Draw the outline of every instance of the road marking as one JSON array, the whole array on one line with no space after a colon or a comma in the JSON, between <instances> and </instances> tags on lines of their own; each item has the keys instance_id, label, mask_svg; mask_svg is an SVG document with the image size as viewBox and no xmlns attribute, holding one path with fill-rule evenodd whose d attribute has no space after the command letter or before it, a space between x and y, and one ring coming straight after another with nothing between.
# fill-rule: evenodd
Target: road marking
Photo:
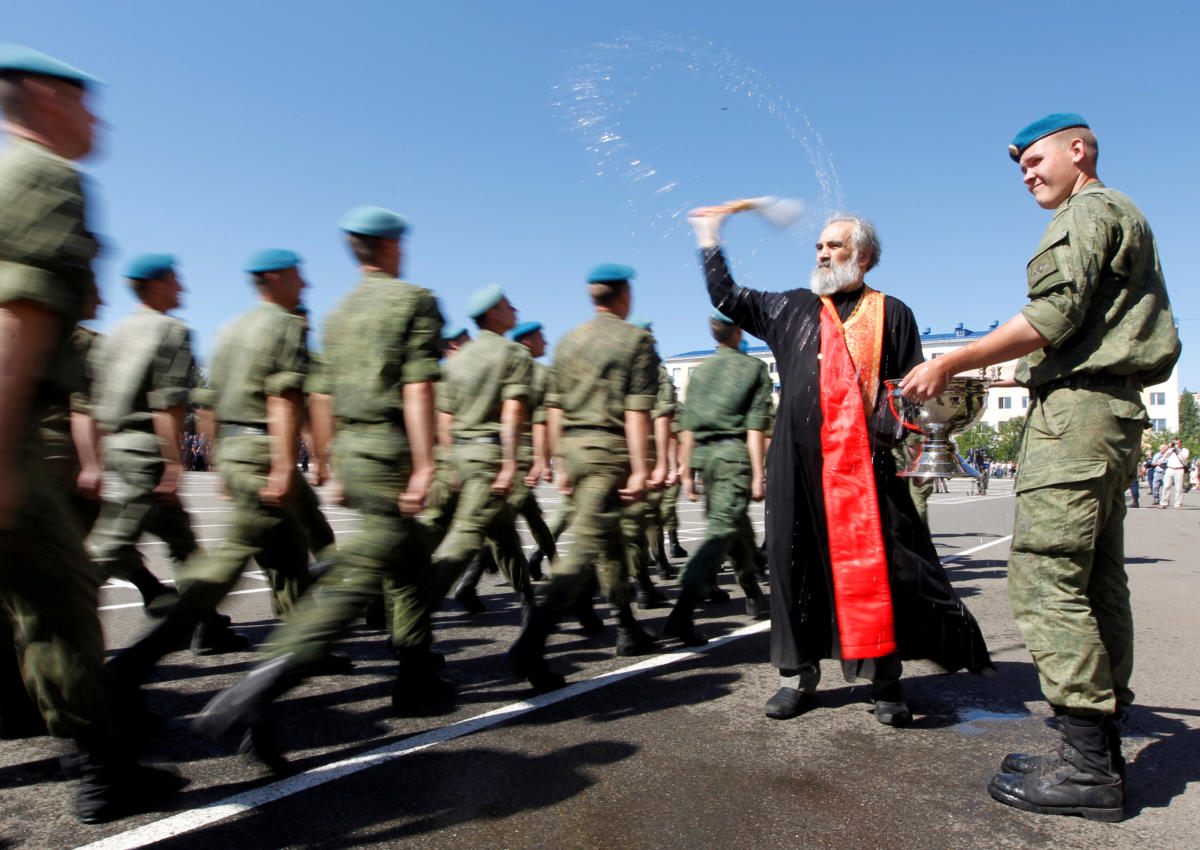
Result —
<instances>
[{"instance_id":1,"label":"road marking","mask_svg":"<svg viewBox=\"0 0 1200 850\"><path fill-rule=\"evenodd\" d=\"M309 770L304 773L138 827L83 846L78 850L130 850L192 832L285 798L422 750L499 724L527 713L564 701L644 672L686 660L743 637L767 631L770 624L765 621L749 625L722 637L713 639L704 647L686 649L654 656L635 664L569 685L565 688L501 707L477 716L392 743L363 754Z\"/></svg>"},{"instance_id":2,"label":"road marking","mask_svg":"<svg viewBox=\"0 0 1200 850\"><path fill-rule=\"evenodd\" d=\"M1011 534L990 542L979 545L970 549L963 550L954 554L940 558L941 563L948 563L982 550L1010 541L1013 536Z\"/></svg>"}]
</instances>

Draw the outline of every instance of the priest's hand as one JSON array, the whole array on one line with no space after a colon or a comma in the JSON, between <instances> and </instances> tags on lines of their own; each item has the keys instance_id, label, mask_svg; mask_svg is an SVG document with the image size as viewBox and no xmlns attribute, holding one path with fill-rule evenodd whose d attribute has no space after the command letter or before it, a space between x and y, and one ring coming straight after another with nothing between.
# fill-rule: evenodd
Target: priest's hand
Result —
<instances>
[{"instance_id":1,"label":"priest's hand","mask_svg":"<svg viewBox=\"0 0 1200 850\"><path fill-rule=\"evenodd\" d=\"M916 401L922 401L939 395L946 390L948 383L948 375L944 368L935 359L922 362L912 369L900 382L904 397Z\"/></svg>"},{"instance_id":2,"label":"priest's hand","mask_svg":"<svg viewBox=\"0 0 1200 850\"><path fill-rule=\"evenodd\" d=\"M688 221L692 225L698 247L702 249L716 247L720 242L721 229L725 219L730 213L729 204L695 208L688 213Z\"/></svg>"}]
</instances>

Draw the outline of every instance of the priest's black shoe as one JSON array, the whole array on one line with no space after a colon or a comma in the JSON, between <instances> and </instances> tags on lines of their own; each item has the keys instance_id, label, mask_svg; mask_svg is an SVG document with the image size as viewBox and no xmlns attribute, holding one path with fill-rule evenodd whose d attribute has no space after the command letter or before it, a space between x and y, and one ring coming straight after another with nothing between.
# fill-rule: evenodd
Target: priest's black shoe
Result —
<instances>
[{"instance_id":1,"label":"priest's black shoe","mask_svg":"<svg viewBox=\"0 0 1200 850\"><path fill-rule=\"evenodd\" d=\"M908 725L912 720L912 713L904 701L893 701L877 700L874 705L874 715L881 724L898 727Z\"/></svg>"},{"instance_id":2,"label":"priest's black shoe","mask_svg":"<svg viewBox=\"0 0 1200 850\"><path fill-rule=\"evenodd\" d=\"M783 686L766 703L764 707L764 714L770 718L782 720L794 718L802 713L812 706L813 698L811 694L801 689Z\"/></svg>"}]
</instances>

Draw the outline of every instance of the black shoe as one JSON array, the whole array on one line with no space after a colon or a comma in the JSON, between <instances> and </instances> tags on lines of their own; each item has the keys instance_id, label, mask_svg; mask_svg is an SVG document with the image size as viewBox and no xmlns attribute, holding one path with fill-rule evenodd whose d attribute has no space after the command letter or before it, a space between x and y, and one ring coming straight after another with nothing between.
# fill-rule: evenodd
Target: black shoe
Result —
<instances>
[{"instance_id":1,"label":"black shoe","mask_svg":"<svg viewBox=\"0 0 1200 850\"><path fill-rule=\"evenodd\" d=\"M881 724L897 727L908 725L912 720L912 713L904 701L892 701L876 700L873 710L876 718Z\"/></svg>"},{"instance_id":2,"label":"black shoe","mask_svg":"<svg viewBox=\"0 0 1200 850\"><path fill-rule=\"evenodd\" d=\"M504 665L516 678L526 679L537 694L562 688L566 683L565 677L549 669L544 657L545 641L555 626L555 618L544 609L534 608L527 619L519 636L505 656ZM587 600L589 610L591 600Z\"/></svg>"},{"instance_id":3,"label":"black shoe","mask_svg":"<svg viewBox=\"0 0 1200 850\"><path fill-rule=\"evenodd\" d=\"M656 640L639 626L633 627L623 627L619 629L616 651L617 656L624 657L638 656L654 652L656 648Z\"/></svg>"},{"instance_id":4,"label":"black shoe","mask_svg":"<svg viewBox=\"0 0 1200 850\"><path fill-rule=\"evenodd\" d=\"M469 615L476 615L487 611L488 609L479 597L474 587L469 585L462 587L454 593L454 598L464 609Z\"/></svg>"},{"instance_id":5,"label":"black shoe","mask_svg":"<svg viewBox=\"0 0 1200 850\"><path fill-rule=\"evenodd\" d=\"M187 783L173 771L143 765L110 745L95 747L81 747L78 763L80 776L75 802L78 819L86 824L99 824L155 808L174 794Z\"/></svg>"},{"instance_id":6,"label":"black shoe","mask_svg":"<svg viewBox=\"0 0 1200 850\"><path fill-rule=\"evenodd\" d=\"M680 544L676 531L669 531L668 536L670 547L669 553L672 558L688 558L688 552Z\"/></svg>"},{"instance_id":7,"label":"black shoe","mask_svg":"<svg viewBox=\"0 0 1200 850\"><path fill-rule=\"evenodd\" d=\"M1080 815L1087 819L1108 822L1118 822L1124 818L1124 790L1111 747L1112 735L1105 719L1060 715L1060 724L1064 739L1058 760L1047 758L1038 769L1023 773L996 773L988 785L989 794L998 802L1027 811L1045 814Z\"/></svg>"},{"instance_id":8,"label":"black shoe","mask_svg":"<svg viewBox=\"0 0 1200 850\"><path fill-rule=\"evenodd\" d=\"M765 703L764 712L767 717L782 720L793 718L803 713L812 705L813 697L809 692L795 688L783 686Z\"/></svg>"},{"instance_id":9,"label":"black shoe","mask_svg":"<svg viewBox=\"0 0 1200 850\"><path fill-rule=\"evenodd\" d=\"M695 630L694 623L692 619L691 612L686 610L678 604L672 610L661 630L662 636L677 638L684 646L695 647L706 645L709 641L706 637Z\"/></svg>"},{"instance_id":10,"label":"black shoe","mask_svg":"<svg viewBox=\"0 0 1200 850\"><path fill-rule=\"evenodd\" d=\"M215 696L192 722L193 729L204 737L217 740L235 728L245 730L265 722L275 699L302 679L293 653L288 653L258 664L244 678Z\"/></svg>"},{"instance_id":11,"label":"black shoe","mask_svg":"<svg viewBox=\"0 0 1200 850\"><path fill-rule=\"evenodd\" d=\"M294 774L297 770L286 757L283 752L267 722L263 722L246 729L237 747L237 753L268 768L272 773L282 777Z\"/></svg>"},{"instance_id":12,"label":"black shoe","mask_svg":"<svg viewBox=\"0 0 1200 850\"><path fill-rule=\"evenodd\" d=\"M333 675L346 673L354 668L354 661L349 655L343 652L330 650L326 655L311 671L311 675Z\"/></svg>"},{"instance_id":13,"label":"black shoe","mask_svg":"<svg viewBox=\"0 0 1200 850\"><path fill-rule=\"evenodd\" d=\"M665 553L661 549L651 550L652 561L656 566L657 573L663 581L670 581L675 577L676 573Z\"/></svg>"},{"instance_id":14,"label":"black shoe","mask_svg":"<svg viewBox=\"0 0 1200 850\"><path fill-rule=\"evenodd\" d=\"M580 625L581 629L585 634L594 635L603 632L605 626L604 621L596 612L590 600L586 600L576 608L576 617Z\"/></svg>"},{"instance_id":15,"label":"black shoe","mask_svg":"<svg viewBox=\"0 0 1200 850\"><path fill-rule=\"evenodd\" d=\"M643 587L639 587L636 593L636 602L639 609L643 610L666 607L669 603L668 599L660 589L652 584Z\"/></svg>"},{"instance_id":16,"label":"black shoe","mask_svg":"<svg viewBox=\"0 0 1200 850\"><path fill-rule=\"evenodd\" d=\"M146 615L157 619L165 616L179 600L179 593L173 588L159 585L158 589L152 590L143 600L143 608Z\"/></svg>"},{"instance_id":17,"label":"black shoe","mask_svg":"<svg viewBox=\"0 0 1200 850\"><path fill-rule=\"evenodd\" d=\"M228 626L228 621L219 615L196 626L192 635L190 648L195 654L204 656L234 652L243 652L249 650L250 644L246 637Z\"/></svg>"},{"instance_id":18,"label":"black shoe","mask_svg":"<svg viewBox=\"0 0 1200 850\"><path fill-rule=\"evenodd\" d=\"M528 570L532 581L540 581L544 579L544 575L542 571L541 566L544 555L540 548L535 548L528 559Z\"/></svg>"},{"instance_id":19,"label":"black shoe","mask_svg":"<svg viewBox=\"0 0 1200 850\"><path fill-rule=\"evenodd\" d=\"M730 601L731 595L725 590L719 587L715 587L709 594L706 601L715 604L722 604Z\"/></svg>"},{"instance_id":20,"label":"black shoe","mask_svg":"<svg viewBox=\"0 0 1200 850\"><path fill-rule=\"evenodd\" d=\"M770 610L768 601L765 596L760 594L756 596L747 596L745 601L747 616L755 620L765 620L770 618Z\"/></svg>"}]
</instances>

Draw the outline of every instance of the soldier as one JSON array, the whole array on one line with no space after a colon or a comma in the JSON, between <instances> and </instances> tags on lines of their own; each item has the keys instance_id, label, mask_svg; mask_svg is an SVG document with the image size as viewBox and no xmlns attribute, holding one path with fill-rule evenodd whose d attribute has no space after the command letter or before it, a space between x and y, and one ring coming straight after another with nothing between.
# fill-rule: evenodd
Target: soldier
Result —
<instances>
[{"instance_id":1,"label":"soldier","mask_svg":"<svg viewBox=\"0 0 1200 850\"><path fill-rule=\"evenodd\" d=\"M114 474L116 490L103 504L88 544L103 579L113 576L133 583L141 593L146 611L158 617L178 599L176 592L162 585L146 566L136 546L144 532L162 538L175 565L184 563L198 548L187 514L177 494L183 468L179 447L184 429L184 419L195 370L188 326L167 313L180 307L183 287L175 267L175 258L167 254L140 254L129 261L124 272L139 303L134 312L113 329L94 354L96 418L103 433L104 464ZM212 611L196 629L192 646L200 652L238 651L248 647L245 638L229 630L226 622Z\"/></svg>"},{"instance_id":2,"label":"soldier","mask_svg":"<svg viewBox=\"0 0 1200 850\"><path fill-rule=\"evenodd\" d=\"M526 561L515 526L515 513L509 499L521 478L518 443L526 421L533 367L529 349L502 336L516 325L516 311L498 285L493 284L471 295L467 312L481 330L478 336L463 346L448 363L438 397L438 442L444 453L448 451L459 488L457 507L448 533L435 553L431 603L436 606L479 554L486 538L496 541L499 568L527 602L532 601L532 587ZM470 579L455 595L468 611L477 612L483 608Z\"/></svg>"},{"instance_id":3,"label":"soldier","mask_svg":"<svg viewBox=\"0 0 1200 850\"><path fill-rule=\"evenodd\" d=\"M75 812L84 823L101 823L157 803L180 785L172 774L138 765L128 749L114 740L106 715L101 673L104 645L97 610L97 576L84 549L81 532L48 469L38 427L43 404L59 371L74 327L95 284L91 264L99 244L87 228L83 186L73 161L86 157L92 149L94 120L86 98L96 79L47 55L14 44L0 47L0 102L11 144L0 156L0 400L0 604L13 621L23 679L52 735L72 739L79 749L81 778Z\"/></svg>"},{"instance_id":4,"label":"soldier","mask_svg":"<svg viewBox=\"0 0 1200 850\"><path fill-rule=\"evenodd\" d=\"M600 566L601 582L611 604L617 609L619 629L618 655L635 655L651 650L654 640L641 629L631 610L620 520L622 504L643 500L646 488L662 482L651 479L647 463L652 411L656 399L658 361L650 336L622 320L630 313L632 267L604 263L592 271L587 281L597 316L570 332L558 345L547 385L548 431L551 454L556 460L561 491L574 497L577 513L572 527L575 537L569 554L557 562L543 602L534 608L507 659L515 674L528 679L537 691L562 687L564 678L548 668L542 654L547 636L587 588L593 564Z\"/></svg>"},{"instance_id":5,"label":"soldier","mask_svg":"<svg viewBox=\"0 0 1200 850\"><path fill-rule=\"evenodd\" d=\"M1123 818L1124 774L1119 723L1132 700L1133 626L1124 561L1124 492L1136 474L1142 432L1149 424L1139 391L1167 379L1181 351L1153 236L1144 216L1126 195L1105 186L1096 176L1097 140L1082 116L1057 112L1020 130L1008 150L1039 206L1055 213L1027 269L1029 303L1015 317L978 341L913 369L902 381L906 397L922 399L941 394L950 376L1022 356L1015 379L1031 389L1032 400L1021 442L1016 483L1016 517L1007 576L1014 614L1039 674L1042 690L1059 720L1063 744L1047 756L1008 755L988 786L993 799L1024 810L1116 822Z\"/></svg>"},{"instance_id":6,"label":"soldier","mask_svg":"<svg viewBox=\"0 0 1200 850\"><path fill-rule=\"evenodd\" d=\"M424 531L415 516L421 510L433 475L434 383L439 376L438 353L442 319L433 294L399 279L406 219L381 207L360 207L349 212L340 222L364 278L339 304L327 322L324 335L326 367L336 415L335 464L350 504L362 513L362 531L341 548L337 562L320 580L294 617L270 637L271 656L237 684L213 698L195 724L200 733L216 738L230 728L246 728L252 738L262 726L274 699L313 672L330 646L387 577L394 607L392 641L400 663L392 697L393 710L406 716L444 711L453 701L453 686L437 677L429 649L432 625L419 593L431 576ZM278 770L283 757L265 751L267 744L260 734L256 746Z\"/></svg>"},{"instance_id":7,"label":"soldier","mask_svg":"<svg viewBox=\"0 0 1200 850\"><path fill-rule=\"evenodd\" d=\"M689 501L695 501L694 470L702 471L709 519L704 539L688 561L681 576L682 591L663 628L663 635L677 637L688 647L706 644L708 639L694 630L692 614L697 604L710 594L726 556L733 555L737 578L746 595L746 612L756 620L769 617L766 599L758 583L754 537L748 514L750 501L762 501L765 496L765 430L770 418L771 382L765 362L738 351L742 330L729 318L715 309L709 322L717 346L715 355L700 363L689 381L688 398L680 426L683 474L682 489Z\"/></svg>"},{"instance_id":8,"label":"soldier","mask_svg":"<svg viewBox=\"0 0 1200 850\"><path fill-rule=\"evenodd\" d=\"M289 617L310 582L308 568L309 537L298 505L312 497L295 495L308 485L295 466L303 406L302 392L309 369L304 321L293 313L306 285L299 271L300 257L290 250L268 249L251 256L245 267L260 298L258 305L228 325L221 334L211 366L210 389L195 396L210 406L219 425L217 450L222 481L233 502L232 528L217 548L190 558L179 572L180 599L157 628L108 663L122 696L130 699L157 660L177 647L181 635L188 633L197 622L212 617L218 604L237 582L250 558L254 558L269 578L274 593L273 606L279 615Z\"/></svg>"},{"instance_id":9,"label":"soldier","mask_svg":"<svg viewBox=\"0 0 1200 850\"><path fill-rule=\"evenodd\" d=\"M434 453L436 468L434 479L429 488L425 511L420 520L429 533L429 545L435 549L445 537L457 507L458 494L448 451L435 444ZM443 327L440 339L441 351L448 362L470 339L467 329L459 325L449 325ZM440 397L445 391L443 382L435 384L435 397Z\"/></svg>"}]
</instances>

